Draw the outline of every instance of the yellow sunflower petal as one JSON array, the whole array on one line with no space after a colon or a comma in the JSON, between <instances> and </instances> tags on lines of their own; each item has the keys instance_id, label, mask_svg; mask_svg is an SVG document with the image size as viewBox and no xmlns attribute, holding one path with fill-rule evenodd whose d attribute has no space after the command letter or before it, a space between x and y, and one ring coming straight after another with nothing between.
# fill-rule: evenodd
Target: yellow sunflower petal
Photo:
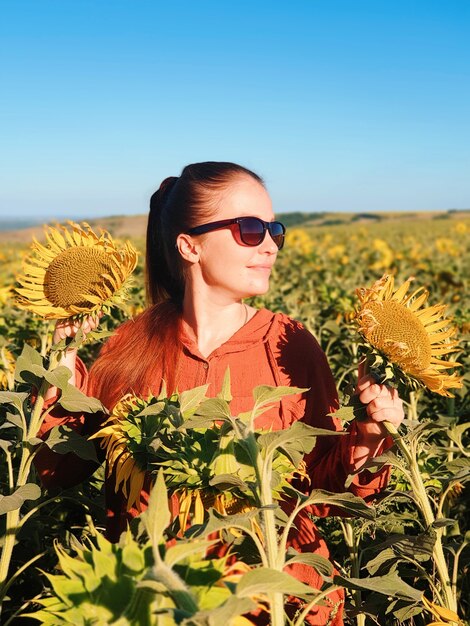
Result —
<instances>
[{"instance_id":1,"label":"yellow sunflower petal","mask_svg":"<svg viewBox=\"0 0 470 626\"><path fill-rule=\"evenodd\" d=\"M460 365L455 362L444 361L435 357L446 355L455 350L457 341L447 341L455 334L456 328L451 326L451 320L443 317L446 305L439 304L424 308L420 308L428 299L428 292L420 288L407 297L411 278L394 291L394 279L390 276L384 276L368 289L360 288L356 290L360 303L355 315L355 320L359 331L367 342L384 355L387 360L399 368L406 376L410 376L436 393L447 396L451 396L449 389L462 387L461 377L454 373L450 374L446 371Z\"/></svg>"},{"instance_id":2,"label":"yellow sunflower petal","mask_svg":"<svg viewBox=\"0 0 470 626\"><path fill-rule=\"evenodd\" d=\"M122 301L127 280L137 265L137 252L128 242L119 250L110 235L104 232L99 238L86 223L82 226L72 222L68 228L63 226L49 227L46 231L46 247L34 239L30 254L24 260L23 275L17 278L19 285L16 289L19 305L47 319L64 318L90 313Z\"/></svg>"}]
</instances>

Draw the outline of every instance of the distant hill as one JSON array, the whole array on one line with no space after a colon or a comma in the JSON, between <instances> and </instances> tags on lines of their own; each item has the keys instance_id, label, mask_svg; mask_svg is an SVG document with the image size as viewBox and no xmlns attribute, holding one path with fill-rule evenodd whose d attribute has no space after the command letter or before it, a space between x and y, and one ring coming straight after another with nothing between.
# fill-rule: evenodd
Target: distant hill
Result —
<instances>
[{"instance_id":1,"label":"distant hill","mask_svg":"<svg viewBox=\"0 0 470 626\"><path fill-rule=\"evenodd\" d=\"M20 219L4 218L0 218L0 231L13 231L20 230L39 225L42 223L40 220L34 219Z\"/></svg>"},{"instance_id":2,"label":"distant hill","mask_svg":"<svg viewBox=\"0 0 470 626\"><path fill-rule=\"evenodd\" d=\"M389 221L439 219L466 218L470 217L470 209L460 210L451 209L447 211L411 212L338 213L328 212L290 212L280 213L275 216L289 228L315 226L333 226L338 224L384 222ZM114 237L123 238L144 238L146 232L147 214L137 215L118 215L93 219L87 221L93 229L104 229L110 232ZM43 237L43 225L36 220L2 220L0 222L0 242L19 243L28 243L34 236L40 239ZM17 228L12 227L16 222Z\"/></svg>"}]
</instances>

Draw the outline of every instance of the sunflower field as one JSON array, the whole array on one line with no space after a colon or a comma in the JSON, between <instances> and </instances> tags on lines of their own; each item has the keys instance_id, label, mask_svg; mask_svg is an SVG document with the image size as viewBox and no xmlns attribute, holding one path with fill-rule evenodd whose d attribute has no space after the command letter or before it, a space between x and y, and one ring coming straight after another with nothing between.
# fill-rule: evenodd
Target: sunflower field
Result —
<instances>
[{"instance_id":1,"label":"sunflower field","mask_svg":"<svg viewBox=\"0 0 470 626\"><path fill-rule=\"evenodd\" d=\"M278 256L269 293L250 304L282 312L304 323L326 352L342 402L337 415L347 423L362 412L353 396L359 360L366 357L371 372L399 388L407 417L398 432L390 430L394 446L364 466L372 474L388 464L393 468L389 485L371 506L348 492L336 494L314 490L306 495L293 486L303 473L302 458L324 433L299 423L280 433L260 433L253 428L253 418L281 397L299 391L287 388L255 388L251 416L231 416L229 372L217 398L207 399L204 388L153 398L124 397L95 437L106 452L109 466L116 465L130 507L149 475L153 486L148 506L114 545L104 537L104 464L76 487L46 489L38 478L32 459L44 445L61 455L72 451L86 462L95 460L95 445L67 428L54 428L45 445L37 436L50 386L60 389L60 406L70 411L99 412L101 403L70 388L70 371L56 363L61 346L53 346L54 318L96 311L114 293L98 328L83 343L79 332L74 340L86 365L93 363L102 343L120 323L144 310L143 235L119 242L76 228L42 241L31 254L31 243L11 243L3 237L0 266L0 624L152 626L272 623L303 625L311 608L323 605L337 588L345 589L344 621L350 625L452 626L470 624L470 508L469 499L470 455L469 336L470 219L467 213L451 212L425 218L356 219L347 223L310 223L288 226L285 246ZM104 287L71 308L63 288L53 282L53 259L69 245L84 246L88 255L98 255ZM339 514L314 520L328 543L330 559L286 550L286 538L300 510L312 504L330 504ZM316 592L288 575L288 564L303 561L318 571L324 585ZM209 556L215 534L238 549L239 559L223 554ZM35 293L24 267L37 277L49 271L50 293ZM280 510L278 503L285 495L297 502L289 513ZM298 598L295 610L283 612L287 598ZM177 517L171 514L171 500L177 496L180 504ZM50 316L46 296L62 314ZM404 350L402 327L411 328ZM122 249L126 263L115 260Z\"/></svg>"}]
</instances>

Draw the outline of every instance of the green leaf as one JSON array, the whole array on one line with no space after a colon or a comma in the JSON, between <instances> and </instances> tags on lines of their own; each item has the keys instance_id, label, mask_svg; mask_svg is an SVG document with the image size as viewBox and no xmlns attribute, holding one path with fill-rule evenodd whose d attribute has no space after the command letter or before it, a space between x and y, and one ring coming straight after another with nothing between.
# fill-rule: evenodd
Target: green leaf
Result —
<instances>
[{"instance_id":1,"label":"green leaf","mask_svg":"<svg viewBox=\"0 0 470 626\"><path fill-rule=\"evenodd\" d=\"M232 619L238 616L243 615L255 609L257 604L248 598L239 598L232 596L221 606L204 611L199 611L191 617L191 624L196 624L200 626L230 625Z\"/></svg>"},{"instance_id":2,"label":"green leaf","mask_svg":"<svg viewBox=\"0 0 470 626\"><path fill-rule=\"evenodd\" d=\"M0 515L20 508L26 500L37 500L41 495L41 490L38 485L31 483L27 483L16 490L13 494L6 496L0 495Z\"/></svg>"},{"instance_id":3,"label":"green leaf","mask_svg":"<svg viewBox=\"0 0 470 626\"><path fill-rule=\"evenodd\" d=\"M32 364L28 371L23 371L22 375L25 380L30 383L38 387L42 380L46 380L51 385L58 388L63 391L68 385L68 381L72 375L70 369L64 366L59 366L53 370L50 371L39 365Z\"/></svg>"},{"instance_id":4,"label":"green leaf","mask_svg":"<svg viewBox=\"0 0 470 626\"><path fill-rule=\"evenodd\" d=\"M253 418L266 410L268 406L281 400L282 398L302 393L308 390L307 388L302 388L282 386L275 387L275 386L262 385L256 387L253 391L253 396L255 404L252 413Z\"/></svg>"},{"instance_id":5,"label":"green leaf","mask_svg":"<svg viewBox=\"0 0 470 626\"><path fill-rule=\"evenodd\" d=\"M16 361L15 372L15 381L22 383L31 383L31 375L25 378L23 374L31 371L31 367L34 366L43 367L43 358L39 353L26 343L24 343L22 352ZM35 375L34 377L36 379L33 383L39 386L40 381Z\"/></svg>"},{"instance_id":6,"label":"green leaf","mask_svg":"<svg viewBox=\"0 0 470 626\"><path fill-rule=\"evenodd\" d=\"M60 425L51 429L47 438L44 443L52 450L59 454L73 453L81 459L93 461L97 463L99 462L96 454L96 450L93 442L88 440L66 425Z\"/></svg>"},{"instance_id":7,"label":"green leaf","mask_svg":"<svg viewBox=\"0 0 470 626\"><path fill-rule=\"evenodd\" d=\"M177 563L193 555L199 554L203 557L208 548L215 544L218 540L209 541L199 540L193 540L191 541L180 541L166 550L164 561L169 567L173 567Z\"/></svg>"},{"instance_id":8,"label":"green leaf","mask_svg":"<svg viewBox=\"0 0 470 626\"><path fill-rule=\"evenodd\" d=\"M224 490L233 487L237 487L243 489L247 488L246 483L242 479L237 476L233 474L220 474L214 477L208 482L212 486L217 486L220 490Z\"/></svg>"},{"instance_id":9,"label":"green leaf","mask_svg":"<svg viewBox=\"0 0 470 626\"><path fill-rule=\"evenodd\" d=\"M98 399L87 396L74 386L69 384L57 402L67 411L80 413L83 412L87 413L106 412L106 410Z\"/></svg>"},{"instance_id":10,"label":"green leaf","mask_svg":"<svg viewBox=\"0 0 470 626\"><path fill-rule=\"evenodd\" d=\"M7 428L13 426L23 429L23 423L21 418L19 414L13 413L8 412L6 418L8 419L2 427Z\"/></svg>"},{"instance_id":11,"label":"green leaf","mask_svg":"<svg viewBox=\"0 0 470 626\"><path fill-rule=\"evenodd\" d=\"M377 548L392 548L396 555L401 556L418 561L426 561L430 559L433 553L433 550L436 539L436 533L431 530L414 536L395 533L388 536Z\"/></svg>"},{"instance_id":12,"label":"green leaf","mask_svg":"<svg viewBox=\"0 0 470 626\"><path fill-rule=\"evenodd\" d=\"M23 392L23 393L7 391L0 391L0 404L10 404L14 406L20 412L22 412L23 408L24 401L28 398L29 394Z\"/></svg>"},{"instance_id":13,"label":"green leaf","mask_svg":"<svg viewBox=\"0 0 470 626\"><path fill-rule=\"evenodd\" d=\"M412 587L400 579L396 571L394 571L386 575L362 578L345 578L339 575L333 577L334 583L341 585L348 589L359 590L368 590L380 593L389 597L393 597L406 600L416 601L420 601L422 596L422 592Z\"/></svg>"},{"instance_id":14,"label":"green leaf","mask_svg":"<svg viewBox=\"0 0 470 626\"><path fill-rule=\"evenodd\" d=\"M328 320L321 328L322 331L326 330L335 335L340 335L341 333L341 327L333 320Z\"/></svg>"},{"instance_id":15,"label":"green leaf","mask_svg":"<svg viewBox=\"0 0 470 626\"><path fill-rule=\"evenodd\" d=\"M208 390L209 385L205 385L186 391L182 392L179 397L179 402L181 414L185 417L191 415L199 406L206 396L207 388Z\"/></svg>"},{"instance_id":16,"label":"green leaf","mask_svg":"<svg viewBox=\"0 0 470 626\"><path fill-rule=\"evenodd\" d=\"M315 444L317 436L328 436L335 435L336 431L332 431L328 429L316 428L299 421L292 424L288 429L267 433L260 436L257 441L262 448L265 448L266 454L271 454L276 449L281 448L287 452L290 457L289 451L298 453L295 458L299 462L303 456L312 450ZM346 434L339 432L339 435ZM294 462L294 459L290 459Z\"/></svg>"},{"instance_id":17,"label":"green leaf","mask_svg":"<svg viewBox=\"0 0 470 626\"><path fill-rule=\"evenodd\" d=\"M4 440L0 439L0 449L4 451L6 453L5 454L9 455L9 451L13 444L11 441Z\"/></svg>"},{"instance_id":18,"label":"green leaf","mask_svg":"<svg viewBox=\"0 0 470 626\"><path fill-rule=\"evenodd\" d=\"M253 509L242 514L240 514L225 516L218 513L213 509L209 509L209 519L204 525L192 526L186 533L187 536L198 536L202 535L207 536L214 532L218 532L225 529L229 529L235 527L248 530L251 530L251 524L250 520L258 515L258 509Z\"/></svg>"},{"instance_id":19,"label":"green leaf","mask_svg":"<svg viewBox=\"0 0 470 626\"><path fill-rule=\"evenodd\" d=\"M260 594L279 593L287 595L292 595L301 598L307 598L313 595L317 595L320 591L302 583L292 576L285 572L281 572L267 567L256 569L245 574L238 583L236 589L236 595L241 598L246 597L252 597Z\"/></svg>"},{"instance_id":20,"label":"green leaf","mask_svg":"<svg viewBox=\"0 0 470 626\"><path fill-rule=\"evenodd\" d=\"M72 374L71 370L67 367L63 366L59 366L51 371L45 371L44 377L51 385L58 388L63 391L67 388L69 379L71 378Z\"/></svg>"},{"instance_id":21,"label":"green leaf","mask_svg":"<svg viewBox=\"0 0 470 626\"><path fill-rule=\"evenodd\" d=\"M142 417L159 415L165 408L165 402L161 401L153 403L148 405L141 411L134 417Z\"/></svg>"},{"instance_id":22,"label":"green leaf","mask_svg":"<svg viewBox=\"0 0 470 626\"><path fill-rule=\"evenodd\" d=\"M318 554L310 553L300 553L292 548L289 548L287 554L288 559L284 565L291 565L295 563L303 563L313 568L324 578L332 576L334 568L331 562L326 558Z\"/></svg>"},{"instance_id":23,"label":"green leaf","mask_svg":"<svg viewBox=\"0 0 470 626\"><path fill-rule=\"evenodd\" d=\"M143 571L145 567L145 559L144 552L135 541L130 541L125 544L122 550L122 561L125 566L130 570L135 573L139 573Z\"/></svg>"},{"instance_id":24,"label":"green leaf","mask_svg":"<svg viewBox=\"0 0 470 626\"><path fill-rule=\"evenodd\" d=\"M221 391L216 397L224 400L229 403L232 401L233 397L231 393L231 382L230 369L228 366L225 372Z\"/></svg>"},{"instance_id":25,"label":"green leaf","mask_svg":"<svg viewBox=\"0 0 470 626\"><path fill-rule=\"evenodd\" d=\"M369 561L366 565L367 570L371 575L375 575L382 565L387 565L391 563L397 561L397 556L395 552L391 548L387 548L382 551L373 559Z\"/></svg>"},{"instance_id":26,"label":"green leaf","mask_svg":"<svg viewBox=\"0 0 470 626\"><path fill-rule=\"evenodd\" d=\"M197 410L197 416L219 420L226 420L231 421L231 413L229 405L226 401L220 398L212 398L204 401L200 404Z\"/></svg>"},{"instance_id":27,"label":"green leaf","mask_svg":"<svg viewBox=\"0 0 470 626\"><path fill-rule=\"evenodd\" d=\"M311 492L303 501L304 504L313 505L325 505L339 507L354 516L358 516L373 520L375 517L375 509L366 504L363 499L347 492L339 494L330 492L324 490L316 489Z\"/></svg>"},{"instance_id":28,"label":"green leaf","mask_svg":"<svg viewBox=\"0 0 470 626\"><path fill-rule=\"evenodd\" d=\"M171 520L171 515L168 503L168 496L164 478L164 472L160 469L157 476L156 482L151 491L147 510L143 513L141 517L150 540L153 546L154 550L158 550L158 545L164 540L164 532Z\"/></svg>"},{"instance_id":29,"label":"green leaf","mask_svg":"<svg viewBox=\"0 0 470 626\"><path fill-rule=\"evenodd\" d=\"M336 418L340 419L340 420L349 422L355 419L355 415L354 408L351 406L343 406L337 410L329 415Z\"/></svg>"},{"instance_id":30,"label":"green leaf","mask_svg":"<svg viewBox=\"0 0 470 626\"><path fill-rule=\"evenodd\" d=\"M189 417L185 420L181 427L178 428L179 431L186 431L186 429L211 429L214 425L214 419L212 418L197 415Z\"/></svg>"}]
</instances>

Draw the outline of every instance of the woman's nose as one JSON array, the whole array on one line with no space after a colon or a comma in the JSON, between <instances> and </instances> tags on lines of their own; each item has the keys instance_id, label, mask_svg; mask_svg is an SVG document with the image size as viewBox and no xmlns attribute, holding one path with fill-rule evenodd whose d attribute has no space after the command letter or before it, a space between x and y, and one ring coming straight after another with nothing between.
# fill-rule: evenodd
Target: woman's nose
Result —
<instances>
[{"instance_id":1,"label":"woman's nose","mask_svg":"<svg viewBox=\"0 0 470 626\"><path fill-rule=\"evenodd\" d=\"M266 230L265 236L261 244L260 245L260 252L271 254L273 254L277 253L278 249L278 248L271 235L268 230L267 232Z\"/></svg>"}]
</instances>

